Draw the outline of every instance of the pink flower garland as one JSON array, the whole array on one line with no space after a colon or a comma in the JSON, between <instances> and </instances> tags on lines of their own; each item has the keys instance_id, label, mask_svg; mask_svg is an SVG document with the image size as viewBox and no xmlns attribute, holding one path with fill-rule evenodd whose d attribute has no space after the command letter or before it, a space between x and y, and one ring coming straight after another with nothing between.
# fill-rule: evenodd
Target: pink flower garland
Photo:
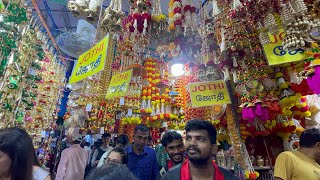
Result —
<instances>
[{"instance_id":1,"label":"pink flower garland","mask_svg":"<svg viewBox=\"0 0 320 180\"><path fill-rule=\"evenodd\" d=\"M320 94L320 66L316 66L314 69L314 74L308 77L307 80L309 86L312 91L316 94Z\"/></svg>"},{"instance_id":2,"label":"pink flower garland","mask_svg":"<svg viewBox=\"0 0 320 180\"><path fill-rule=\"evenodd\" d=\"M127 32L134 33L134 35L143 34L145 37L147 30L148 32L150 21L151 23L151 15L148 11L148 10L151 6L151 3L152 2L148 1L144 3L143 8L146 8L143 10L139 8L140 6L136 4L134 4L133 8L131 12L132 12L123 22L123 27Z\"/></svg>"}]
</instances>

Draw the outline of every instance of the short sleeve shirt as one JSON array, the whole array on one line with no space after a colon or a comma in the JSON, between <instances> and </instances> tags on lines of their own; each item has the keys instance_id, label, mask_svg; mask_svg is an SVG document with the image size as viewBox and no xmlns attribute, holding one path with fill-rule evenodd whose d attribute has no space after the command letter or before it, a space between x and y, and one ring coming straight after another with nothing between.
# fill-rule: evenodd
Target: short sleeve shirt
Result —
<instances>
[{"instance_id":1,"label":"short sleeve shirt","mask_svg":"<svg viewBox=\"0 0 320 180\"><path fill-rule=\"evenodd\" d=\"M280 178L284 180L320 180L320 166L316 161L309 157L298 151L287 151L282 153L277 157L275 166L274 175L276 177Z\"/></svg>"}]
</instances>

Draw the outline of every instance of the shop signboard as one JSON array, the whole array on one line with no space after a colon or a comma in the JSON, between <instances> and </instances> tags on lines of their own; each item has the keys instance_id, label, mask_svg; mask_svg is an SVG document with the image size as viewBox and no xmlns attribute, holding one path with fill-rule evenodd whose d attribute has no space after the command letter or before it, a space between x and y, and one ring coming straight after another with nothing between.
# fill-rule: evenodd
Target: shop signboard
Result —
<instances>
[{"instance_id":1,"label":"shop signboard","mask_svg":"<svg viewBox=\"0 0 320 180\"><path fill-rule=\"evenodd\" d=\"M79 56L78 60L75 66L74 67L72 74L69 81L69 84L75 83L95 74L103 70L105 65L105 61L106 59L109 41L109 35L102 40L90 49L83 54Z\"/></svg>"},{"instance_id":2,"label":"shop signboard","mask_svg":"<svg viewBox=\"0 0 320 180\"><path fill-rule=\"evenodd\" d=\"M303 60L306 58L306 54L303 49L300 48L295 50L290 51L286 51L283 49L282 42L285 36L285 33L283 29L280 29L278 34L277 35L273 35L270 33L268 33L271 42L269 44L263 45L263 48L269 65L276 65L280 64L293 62Z\"/></svg>"},{"instance_id":3,"label":"shop signboard","mask_svg":"<svg viewBox=\"0 0 320 180\"><path fill-rule=\"evenodd\" d=\"M193 108L209 106L227 104L231 104L231 102L227 87L227 86L224 80L217 80L219 81L208 82L190 83L189 86L189 90L191 98L191 103Z\"/></svg>"},{"instance_id":4,"label":"shop signboard","mask_svg":"<svg viewBox=\"0 0 320 180\"><path fill-rule=\"evenodd\" d=\"M122 97L126 95L131 79L133 69L112 76L108 89L107 93L106 98L109 99L120 97Z\"/></svg>"}]
</instances>

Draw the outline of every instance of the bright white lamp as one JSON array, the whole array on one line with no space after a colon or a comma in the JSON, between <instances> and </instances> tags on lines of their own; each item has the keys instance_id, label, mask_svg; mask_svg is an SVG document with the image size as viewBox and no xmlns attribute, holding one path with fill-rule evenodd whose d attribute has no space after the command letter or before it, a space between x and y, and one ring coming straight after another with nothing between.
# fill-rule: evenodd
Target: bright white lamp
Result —
<instances>
[{"instance_id":1,"label":"bright white lamp","mask_svg":"<svg viewBox=\"0 0 320 180\"><path fill-rule=\"evenodd\" d=\"M171 74L176 77L181 76L185 73L184 65L180 63L176 63L178 64L173 64L171 67Z\"/></svg>"}]
</instances>

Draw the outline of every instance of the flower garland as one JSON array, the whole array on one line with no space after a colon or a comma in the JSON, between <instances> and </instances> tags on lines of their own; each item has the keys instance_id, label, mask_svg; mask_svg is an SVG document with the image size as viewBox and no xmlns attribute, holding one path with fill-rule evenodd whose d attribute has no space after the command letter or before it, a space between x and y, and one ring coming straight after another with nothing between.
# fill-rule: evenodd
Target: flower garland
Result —
<instances>
[{"instance_id":1,"label":"flower garland","mask_svg":"<svg viewBox=\"0 0 320 180\"><path fill-rule=\"evenodd\" d=\"M149 0L145 1L138 1L136 0L132 5L131 13L130 14L123 22L123 26L124 30L130 33L134 37L140 35L146 36L149 28L149 25L151 21L151 16L149 12L149 11L151 7L151 3Z\"/></svg>"},{"instance_id":2,"label":"flower garland","mask_svg":"<svg viewBox=\"0 0 320 180\"><path fill-rule=\"evenodd\" d=\"M156 68L156 65L160 62L156 59L148 58L144 65L147 71L147 75L145 78L147 79L148 85L143 87L141 97L142 101L141 106L141 113L147 114L143 118L147 125L153 127L162 127L161 123L164 121L176 121L183 117L178 116L179 113L174 106L174 101L173 103L169 96L170 89L167 87L160 88L156 86L162 81L161 76L160 69ZM170 124L168 122L168 127Z\"/></svg>"},{"instance_id":3,"label":"flower garland","mask_svg":"<svg viewBox=\"0 0 320 180\"><path fill-rule=\"evenodd\" d=\"M290 88L288 84L284 80L283 75L281 72L277 72L275 76L278 80L279 87L279 91L281 91L280 98L282 98L280 101L280 105L284 116L291 117L295 116L296 115L300 115L304 117L308 117L311 116L311 112L307 110L309 109L305 102L306 102L306 99L299 93L294 94L294 93Z\"/></svg>"},{"instance_id":4,"label":"flower garland","mask_svg":"<svg viewBox=\"0 0 320 180\"><path fill-rule=\"evenodd\" d=\"M169 3L169 7L168 11L169 15L169 19L168 24L169 22L168 30L171 31L176 29L176 27L178 27L182 26L182 5L181 0L170 0Z\"/></svg>"},{"instance_id":5,"label":"flower garland","mask_svg":"<svg viewBox=\"0 0 320 180\"><path fill-rule=\"evenodd\" d=\"M312 43L311 47L312 49L306 53L309 55L309 58L307 58L307 61L309 61L309 63L307 63L307 69L309 70L305 70L310 72L305 74L308 75L309 73L309 75L307 79L308 84L310 88L314 93L319 94L320 94L320 54L320 49L317 43Z\"/></svg>"},{"instance_id":6,"label":"flower garland","mask_svg":"<svg viewBox=\"0 0 320 180\"><path fill-rule=\"evenodd\" d=\"M154 21L159 23L165 21L166 20L166 16L164 14L160 14L158 15L151 15L151 19Z\"/></svg>"},{"instance_id":7,"label":"flower garland","mask_svg":"<svg viewBox=\"0 0 320 180\"><path fill-rule=\"evenodd\" d=\"M276 92L279 96L281 100L280 99L280 103L281 109L283 113L278 115L277 123L276 127L274 127L273 131L279 136L286 140L292 133L297 132L301 132L303 129L298 120L295 119L299 119L302 120L305 118L311 116L311 111L310 113L309 108L306 103L306 98L299 93L295 93L291 90L290 85L290 83L286 82L284 78L284 74L282 73L280 68L276 68L275 71L275 78L277 79L278 91Z\"/></svg>"},{"instance_id":8,"label":"flower garland","mask_svg":"<svg viewBox=\"0 0 320 180\"><path fill-rule=\"evenodd\" d=\"M310 112L311 110L312 116L311 115L310 120L305 120L306 128L312 128L314 127L319 128L320 126L320 97L317 96L317 95L313 95L311 96L307 96L307 102L310 107Z\"/></svg>"},{"instance_id":9,"label":"flower garland","mask_svg":"<svg viewBox=\"0 0 320 180\"><path fill-rule=\"evenodd\" d=\"M153 4L154 10L152 14L151 17L152 20L158 23L166 21L166 17L161 11L161 4L160 0L156 0L155 2L154 0L154 6Z\"/></svg>"},{"instance_id":10,"label":"flower garland","mask_svg":"<svg viewBox=\"0 0 320 180\"><path fill-rule=\"evenodd\" d=\"M193 1L191 0L182 0L183 10L183 16L184 16L182 25L184 28L184 35L186 35L187 29L188 27L191 28L192 33L193 32L195 31L197 27L196 20L196 8L193 4Z\"/></svg>"}]
</instances>

